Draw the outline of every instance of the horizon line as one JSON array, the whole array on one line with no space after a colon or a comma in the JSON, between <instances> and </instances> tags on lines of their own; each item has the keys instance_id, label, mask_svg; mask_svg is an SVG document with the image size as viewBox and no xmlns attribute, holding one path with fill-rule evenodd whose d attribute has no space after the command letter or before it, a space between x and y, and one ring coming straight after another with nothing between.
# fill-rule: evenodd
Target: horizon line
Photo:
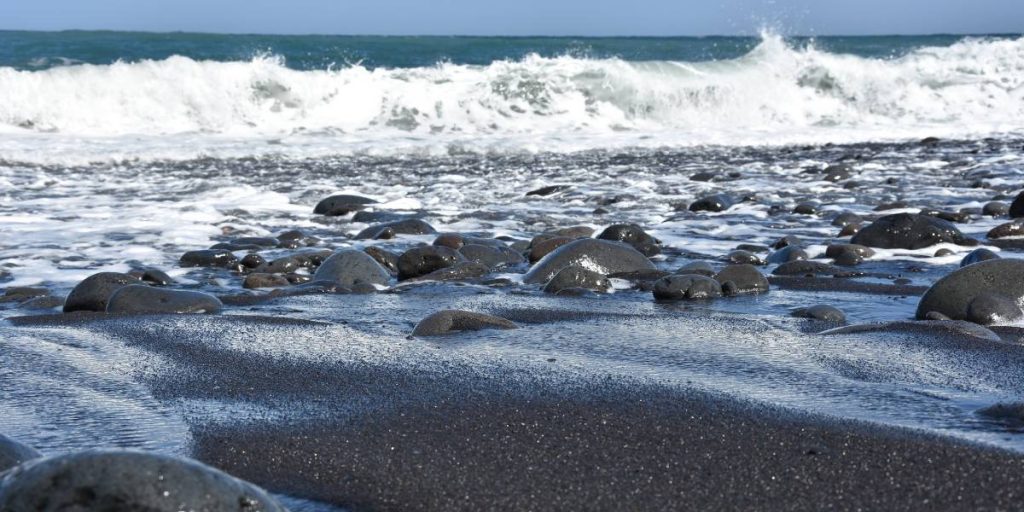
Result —
<instances>
[{"instance_id":1,"label":"horizon line","mask_svg":"<svg viewBox=\"0 0 1024 512\"><path fill-rule=\"evenodd\" d=\"M49 34L74 33L122 33L164 35L197 35L242 36L305 37L391 37L426 38L430 37L443 38L484 38L557 39L576 38L599 39L662 39L685 38L758 38L772 31L764 30L754 33L714 34L640 35L617 34L599 35L571 34L473 34L469 33L457 34L433 34L429 33L411 34L362 33L288 32L210 32L186 30L170 30L166 31L152 30L102 29L34 29L0 28L0 32L19 32ZM862 38L875 37L949 37L953 36L1000 37L1024 36L1024 32L931 32L909 33L819 34L778 34L784 38L806 38L827 37Z\"/></svg>"}]
</instances>

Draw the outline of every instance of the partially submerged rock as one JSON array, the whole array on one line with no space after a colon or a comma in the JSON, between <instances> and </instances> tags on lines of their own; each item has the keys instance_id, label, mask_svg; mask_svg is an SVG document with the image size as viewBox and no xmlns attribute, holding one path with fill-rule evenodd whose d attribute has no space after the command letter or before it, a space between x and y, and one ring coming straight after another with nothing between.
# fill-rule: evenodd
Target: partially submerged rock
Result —
<instances>
[{"instance_id":1,"label":"partially submerged rock","mask_svg":"<svg viewBox=\"0 0 1024 512\"><path fill-rule=\"evenodd\" d=\"M88 277L77 285L70 293L65 301L63 311L67 313L78 311L92 311L101 312L106 311L109 299L116 291L125 286L142 283L141 281L127 274L112 272L102 272Z\"/></svg>"},{"instance_id":2,"label":"partially submerged rock","mask_svg":"<svg viewBox=\"0 0 1024 512\"><path fill-rule=\"evenodd\" d=\"M702 275L692 274L677 274L664 277L656 281L653 288L653 296L659 300L697 300L718 298L723 295L722 287L717 280Z\"/></svg>"},{"instance_id":3,"label":"partially submerged rock","mask_svg":"<svg viewBox=\"0 0 1024 512\"><path fill-rule=\"evenodd\" d=\"M973 315L968 313L972 302L981 295L1000 295L1015 305L1020 304L1024 296L1024 260L1016 259L995 259L976 263L961 268L951 273L934 283L924 295L919 303L916 314L917 319L924 319L929 312L937 312L955 320L978 319L979 312L986 310L981 306L995 304L991 300L978 304Z\"/></svg>"},{"instance_id":4,"label":"partially submerged rock","mask_svg":"<svg viewBox=\"0 0 1024 512\"><path fill-rule=\"evenodd\" d=\"M357 195L339 194L321 200L315 207L313 213L322 215L333 216L341 216L364 208L368 205L378 203L375 200Z\"/></svg>"},{"instance_id":5,"label":"partially submerged rock","mask_svg":"<svg viewBox=\"0 0 1024 512\"><path fill-rule=\"evenodd\" d=\"M337 252L325 260L318 268L313 277L313 281L329 281L350 288L359 283L364 284L385 286L389 284L392 275L367 252L349 249Z\"/></svg>"},{"instance_id":6,"label":"partially submerged rock","mask_svg":"<svg viewBox=\"0 0 1024 512\"><path fill-rule=\"evenodd\" d=\"M912 250L919 249L942 243L953 243L959 245L977 245L977 241L964 236L952 223L935 217L905 213L883 216L859 231L852 238L852 243L877 248L895 248Z\"/></svg>"},{"instance_id":7,"label":"partially submerged rock","mask_svg":"<svg viewBox=\"0 0 1024 512\"><path fill-rule=\"evenodd\" d=\"M569 289L584 289L601 292L607 292L611 287L611 283L604 275L588 270L580 265L571 265L559 271L545 286L544 291L548 293L552 293L556 294Z\"/></svg>"},{"instance_id":8,"label":"partially submerged rock","mask_svg":"<svg viewBox=\"0 0 1024 512\"><path fill-rule=\"evenodd\" d=\"M13 468L0 479L0 511L123 511L168 512L180 511L285 512L284 508L260 488L195 461L155 454L124 450L97 451L99 450L33 460Z\"/></svg>"},{"instance_id":9,"label":"partially submerged rock","mask_svg":"<svg viewBox=\"0 0 1024 512\"><path fill-rule=\"evenodd\" d=\"M223 306L220 300L211 295L195 291L173 290L142 285L130 285L121 288L112 295L106 309L107 313L128 314L174 314L203 313L210 314L220 312Z\"/></svg>"},{"instance_id":10,"label":"partially submerged rock","mask_svg":"<svg viewBox=\"0 0 1024 512\"><path fill-rule=\"evenodd\" d=\"M487 329L514 329L518 327L514 322L496 316L461 310L445 310L433 314L420 321L415 327L412 333L413 336L439 336L461 331L473 331Z\"/></svg>"},{"instance_id":11,"label":"partially submerged rock","mask_svg":"<svg viewBox=\"0 0 1024 512\"><path fill-rule=\"evenodd\" d=\"M571 265L578 265L591 271L606 275L617 273L656 269L650 260L635 249L623 243L592 239L579 239L562 246L550 253L537 263L524 277L523 282L529 284L546 283L562 269Z\"/></svg>"},{"instance_id":12,"label":"partially submerged rock","mask_svg":"<svg viewBox=\"0 0 1024 512\"><path fill-rule=\"evenodd\" d=\"M745 294L754 293L763 293L768 291L770 287L768 280L756 267L748 264L734 264L726 267L714 277L721 284L723 292L727 295Z\"/></svg>"}]
</instances>

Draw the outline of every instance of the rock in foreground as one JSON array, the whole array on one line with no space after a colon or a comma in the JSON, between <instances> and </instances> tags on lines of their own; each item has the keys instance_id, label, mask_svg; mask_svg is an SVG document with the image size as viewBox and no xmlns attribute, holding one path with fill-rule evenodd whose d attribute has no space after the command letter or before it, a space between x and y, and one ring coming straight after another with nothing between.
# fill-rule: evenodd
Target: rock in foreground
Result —
<instances>
[{"instance_id":1,"label":"rock in foreground","mask_svg":"<svg viewBox=\"0 0 1024 512\"><path fill-rule=\"evenodd\" d=\"M129 285L120 289L111 297L106 309L107 313L126 314L173 314L204 313L211 314L221 312L223 305L220 300L211 295L194 291L172 290L141 285Z\"/></svg>"},{"instance_id":2,"label":"rock in foreground","mask_svg":"<svg viewBox=\"0 0 1024 512\"><path fill-rule=\"evenodd\" d=\"M115 272L102 272L88 277L78 284L70 293L65 301L63 311L67 313L78 311L88 311L101 312L106 311L108 302L113 294L122 287L134 284L139 284L141 281L129 275Z\"/></svg>"},{"instance_id":3,"label":"rock in foreground","mask_svg":"<svg viewBox=\"0 0 1024 512\"><path fill-rule=\"evenodd\" d=\"M852 238L851 242L869 247L912 250L919 249L942 243L953 243L959 245L978 245L976 241L965 236L950 222L934 217L915 214L901 213L882 217L871 224L863 228Z\"/></svg>"},{"instance_id":4,"label":"rock in foreground","mask_svg":"<svg viewBox=\"0 0 1024 512\"><path fill-rule=\"evenodd\" d=\"M518 327L515 323L500 317L480 313L458 310L445 310L430 315L419 322L412 332L412 336L440 336L462 331L471 331L487 329L514 329Z\"/></svg>"},{"instance_id":5,"label":"rock in foreground","mask_svg":"<svg viewBox=\"0 0 1024 512\"><path fill-rule=\"evenodd\" d=\"M581 239L566 244L551 252L538 262L524 277L524 283L531 284L546 283L562 269L571 265L578 265L588 270L605 275L656 269L652 262L644 255L626 244L595 239Z\"/></svg>"},{"instance_id":6,"label":"rock in foreground","mask_svg":"<svg viewBox=\"0 0 1024 512\"><path fill-rule=\"evenodd\" d=\"M937 281L924 295L920 301L916 313L917 319L924 320L930 312L936 312L955 320L979 319L986 316L986 310L996 306L1004 316L1008 312L1004 309L1011 304L1015 307L1024 299L1024 260L1016 259L994 259L979 262L960 268ZM972 308L972 303L976 300L982 300Z\"/></svg>"}]
</instances>

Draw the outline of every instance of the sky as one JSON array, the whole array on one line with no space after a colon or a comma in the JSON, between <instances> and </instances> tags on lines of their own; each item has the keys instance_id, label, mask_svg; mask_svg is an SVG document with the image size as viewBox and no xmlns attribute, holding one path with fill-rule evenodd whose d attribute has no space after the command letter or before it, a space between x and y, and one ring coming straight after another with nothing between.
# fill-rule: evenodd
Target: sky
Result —
<instances>
[{"instance_id":1,"label":"sky","mask_svg":"<svg viewBox=\"0 0 1024 512\"><path fill-rule=\"evenodd\" d=\"M822 35L970 33L1024 33L1024 0L507 0L499 2L492 0L7 0L0 0L0 29L17 30L118 30L285 34L492 35L631 35L644 36L753 34L766 27L787 35Z\"/></svg>"}]
</instances>

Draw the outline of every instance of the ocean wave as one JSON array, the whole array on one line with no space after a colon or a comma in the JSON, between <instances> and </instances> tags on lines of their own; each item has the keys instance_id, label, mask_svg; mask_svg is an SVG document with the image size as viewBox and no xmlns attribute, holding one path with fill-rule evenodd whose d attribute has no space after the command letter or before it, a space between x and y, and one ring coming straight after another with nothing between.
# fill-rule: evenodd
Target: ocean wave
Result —
<instances>
[{"instance_id":1,"label":"ocean wave","mask_svg":"<svg viewBox=\"0 0 1024 512\"><path fill-rule=\"evenodd\" d=\"M732 132L770 134L776 130L835 128L863 129L867 132L919 126L957 126L979 133L1015 131L1024 127L1024 39L967 38L949 47L925 47L895 59L874 59L824 52L811 45L792 47L779 36L767 34L756 48L739 59L707 62L647 61L531 56L479 66L442 63L429 67L401 69L368 69L359 65L316 71L291 70L272 54L235 62L199 61L183 57L104 65L77 64L33 71L0 68L0 125L5 133L56 133L86 136L213 134L236 137L311 134L373 138L542 134L674 133Z\"/></svg>"}]
</instances>

